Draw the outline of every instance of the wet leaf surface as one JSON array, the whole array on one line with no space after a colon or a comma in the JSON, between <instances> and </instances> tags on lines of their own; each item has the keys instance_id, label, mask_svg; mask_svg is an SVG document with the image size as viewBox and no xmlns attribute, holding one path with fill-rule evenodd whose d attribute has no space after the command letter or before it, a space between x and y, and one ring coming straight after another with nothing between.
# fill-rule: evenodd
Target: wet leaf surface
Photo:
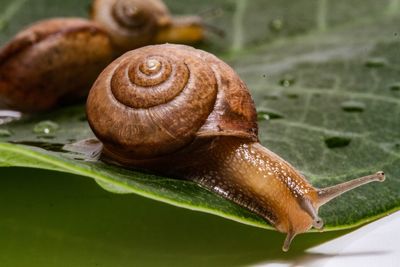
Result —
<instances>
[{"instance_id":1,"label":"wet leaf surface","mask_svg":"<svg viewBox=\"0 0 400 267\"><path fill-rule=\"evenodd\" d=\"M321 209L321 215L327 223L329 229L352 227L400 209L400 92L397 88L400 81L400 39L398 30L400 5L395 1L314 1L246 1L242 0L196 1L168 0L168 4L174 13L199 13L204 15L208 23L217 25L227 33L224 39L211 34L208 41L198 47L214 52L233 66L250 88L260 114L269 115L270 119L259 119L261 143L283 157L304 173L314 185L323 187L383 169L387 176L387 181L382 184L371 184L347 194ZM256 226L269 227L260 218L233 204L191 183L127 170L97 161L85 161L81 154L63 151L63 145L94 137L86 122L83 104L39 115L25 117L19 121L0 125L0 165L38 168L66 172L93 178L105 189L118 193L134 193L182 207L211 213ZM0 44L4 43L23 26L38 19L57 16L85 16L89 5L88 1L12 0L0 0ZM345 144L331 146L325 141L334 138L347 140ZM209 10L223 10L214 16L206 17Z\"/></svg>"}]
</instances>

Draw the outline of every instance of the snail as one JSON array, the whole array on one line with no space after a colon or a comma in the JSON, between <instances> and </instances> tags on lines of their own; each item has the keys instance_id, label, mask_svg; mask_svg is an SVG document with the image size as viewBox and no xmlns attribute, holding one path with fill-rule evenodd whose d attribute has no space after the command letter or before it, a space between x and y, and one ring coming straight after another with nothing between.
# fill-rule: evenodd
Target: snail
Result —
<instances>
[{"instance_id":1,"label":"snail","mask_svg":"<svg viewBox=\"0 0 400 267\"><path fill-rule=\"evenodd\" d=\"M204 32L202 18L194 16L171 17L167 8L161 0L94 0L92 4L91 14L91 18L103 26L109 33L117 50L121 53L146 45L167 42L172 43L194 43L200 41L204 38Z\"/></svg>"},{"instance_id":2,"label":"snail","mask_svg":"<svg viewBox=\"0 0 400 267\"><path fill-rule=\"evenodd\" d=\"M86 109L89 125L102 144L102 156L106 161L121 165L127 168L140 169L176 178L189 180L257 214L281 232L286 233L283 250L287 251L293 239L296 235L307 231L311 228L322 229L323 221L318 215L319 207L345 192L372 181L383 181L385 177L384 173L380 172L322 189L313 187L300 172L283 159L260 144L258 138L258 130L255 106L246 85L228 65L216 57L206 52L182 45L165 44L144 47L128 52L117 59L106 68L98 78L89 93Z\"/></svg>"},{"instance_id":3,"label":"snail","mask_svg":"<svg viewBox=\"0 0 400 267\"><path fill-rule=\"evenodd\" d=\"M75 18L57 18L38 22L30 26L15 36L10 42L0 49L0 107L27 112L36 112L46 110L56 106L61 102L67 103L86 96L91 86L98 75L113 59L113 48L108 34L96 24L87 20Z\"/></svg>"}]
</instances>

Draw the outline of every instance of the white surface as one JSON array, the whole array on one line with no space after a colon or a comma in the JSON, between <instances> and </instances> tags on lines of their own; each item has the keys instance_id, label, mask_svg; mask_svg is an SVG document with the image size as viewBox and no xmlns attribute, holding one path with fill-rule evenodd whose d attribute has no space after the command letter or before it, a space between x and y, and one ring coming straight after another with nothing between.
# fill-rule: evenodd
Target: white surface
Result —
<instances>
[{"instance_id":1,"label":"white surface","mask_svg":"<svg viewBox=\"0 0 400 267\"><path fill-rule=\"evenodd\" d=\"M365 267L400 267L400 211L369 224L349 234L310 249L306 251L304 256L286 263L285 262L267 263L258 264L257 266L280 267L299 267L303 266L312 267L337 267L346 266L356 267L360 266Z\"/></svg>"}]
</instances>

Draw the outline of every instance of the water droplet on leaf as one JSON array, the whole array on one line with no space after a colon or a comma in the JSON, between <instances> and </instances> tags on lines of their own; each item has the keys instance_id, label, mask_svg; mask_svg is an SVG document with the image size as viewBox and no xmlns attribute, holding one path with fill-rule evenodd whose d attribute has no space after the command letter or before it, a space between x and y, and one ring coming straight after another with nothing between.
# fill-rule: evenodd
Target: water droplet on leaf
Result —
<instances>
[{"instance_id":1,"label":"water droplet on leaf","mask_svg":"<svg viewBox=\"0 0 400 267\"><path fill-rule=\"evenodd\" d=\"M262 113L258 112L260 113L257 113L257 120L260 121L266 120L270 120L270 116L268 114Z\"/></svg>"},{"instance_id":2,"label":"water droplet on leaf","mask_svg":"<svg viewBox=\"0 0 400 267\"><path fill-rule=\"evenodd\" d=\"M259 109L257 113L257 119L260 121L266 120L279 119L284 118L284 115L276 111L271 110L267 109Z\"/></svg>"},{"instance_id":3,"label":"water droplet on leaf","mask_svg":"<svg viewBox=\"0 0 400 267\"><path fill-rule=\"evenodd\" d=\"M278 32L280 32L283 28L284 24L283 20L279 19L274 19L270 21L269 26L270 30L277 33Z\"/></svg>"},{"instance_id":4,"label":"water droplet on leaf","mask_svg":"<svg viewBox=\"0 0 400 267\"><path fill-rule=\"evenodd\" d=\"M125 194L132 193L132 189L131 191L129 188L122 185L116 184L113 183L108 181L97 179L95 179L96 183L105 190L108 191L112 193L121 194Z\"/></svg>"},{"instance_id":5,"label":"water droplet on leaf","mask_svg":"<svg viewBox=\"0 0 400 267\"><path fill-rule=\"evenodd\" d=\"M390 90L395 91L400 91L400 82L395 82L397 83L394 83L390 85L389 86Z\"/></svg>"},{"instance_id":6,"label":"water droplet on leaf","mask_svg":"<svg viewBox=\"0 0 400 267\"><path fill-rule=\"evenodd\" d=\"M286 75L280 80L279 84L284 87L288 87L292 86L295 82L296 81L294 76L290 75Z\"/></svg>"},{"instance_id":7,"label":"water droplet on leaf","mask_svg":"<svg viewBox=\"0 0 400 267\"><path fill-rule=\"evenodd\" d=\"M295 99L299 98L299 95L295 93L289 92L291 93L287 93L286 96L287 98L291 99Z\"/></svg>"},{"instance_id":8,"label":"water droplet on leaf","mask_svg":"<svg viewBox=\"0 0 400 267\"><path fill-rule=\"evenodd\" d=\"M347 112L362 112L365 110L366 106L364 103L357 101L353 101L349 100L351 101L346 101L342 103L341 104L342 111L343 110Z\"/></svg>"},{"instance_id":9,"label":"water droplet on leaf","mask_svg":"<svg viewBox=\"0 0 400 267\"><path fill-rule=\"evenodd\" d=\"M36 124L33 129L33 132L37 134L46 135L52 135L59 129L59 125L56 123L48 120L46 121L42 121Z\"/></svg>"},{"instance_id":10,"label":"water droplet on leaf","mask_svg":"<svg viewBox=\"0 0 400 267\"><path fill-rule=\"evenodd\" d=\"M375 57L373 58L369 58L365 63L365 65L366 67L375 68L386 66L388 62L387 61L385 58L379 57Z\"/></svg>"},{"instance_id":11,"label":"water droplet on leaf","mask_svg":"<svg viewBox=\"0 0 400 267\"><path fill-rule=\"evenodd\" d=\"M351 138L342 136L333 136L331 137L326 137L324 141L327 147L330 148L336 148L345 147L349 145L351 141Z\"/></svg>"},{"instance_id":12,"label":"water droplet on leaf","mask_svg":"<svg viewBox=\"0 0 400 267\"><path fill-rule=\"evenodd\" d=\"M0 129L0 137L9 137L13 134L12 133L10 130L6 129Z\"/></svg>"}]
</instances>

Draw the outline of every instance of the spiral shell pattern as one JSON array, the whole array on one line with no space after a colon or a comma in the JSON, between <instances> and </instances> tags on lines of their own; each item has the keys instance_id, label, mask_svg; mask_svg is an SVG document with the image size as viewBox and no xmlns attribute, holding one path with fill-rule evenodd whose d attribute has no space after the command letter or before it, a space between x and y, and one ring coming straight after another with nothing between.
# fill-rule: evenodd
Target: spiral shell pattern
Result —
<instances>
[{"instance_id":1,"label":"spiral shell pattern","mask_svg":"<svg viewBox=\"0 0 400 267\"><path fill-rule=\"evenodd\" d=\"M216 101L218 91L216 78L213 70L195 49L184 47L184 49L176 49L179 45L160 45L141 48L127 53L111 64L100 76L94 85L88 98L87 109L89 122L95 133L103 143L107 149L119 155L129 154L129 157L146 158L152 158L175 152L193 140L197 132L204 124L212 111Z\"/></svg>"}]
</instances>

